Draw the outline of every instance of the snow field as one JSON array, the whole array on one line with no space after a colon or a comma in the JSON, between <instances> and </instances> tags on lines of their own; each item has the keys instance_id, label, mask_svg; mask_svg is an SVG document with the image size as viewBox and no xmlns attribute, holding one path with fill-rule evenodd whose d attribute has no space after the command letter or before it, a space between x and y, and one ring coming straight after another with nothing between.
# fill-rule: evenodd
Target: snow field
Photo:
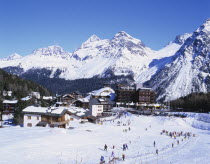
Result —
<instances>
[{"instance_id":1,"label":"snow field","mask_svg":"<svg viewBox=\"0 0 210 164\"><path fill-rule=\"evenodd\" d=\"M25 163L32 164L55 164L99 164L101 155L105 157L106 164L111 158L111 154L113 150L116 158L117 157L121 158L123 152L125 155L125 161L118 160L116 163L132 164L147 163L184 163L202 163L207 164L210 159L209 155L210 151L210 132L194 128L182 118L170 117L163 117L141 116L129 115L131 116L123 116L119 119L112 121L105 121L102 125L89 123L83 124L72 123L72 129L44 128L37 127L33 128L27 128L13 127L0 129L0 143L1 147L0 152L0 164L8 164L12 163L21 164ZM166 130L170 132L177 131L190 132L197 135L191 138L181 141L184 137L178 137L174 139L164 134L160 135L161 130ZM123 144L128 144L128 150L124 151L122 149ZM108 147L108 151L104 151L104 146L106 143ZM154 154L157 148L159 152L159 155ZM155 148L153 144L154 140L157 143ZM131 126L123 126L123 124L128 125L129 121ZM181 144L177 145L177 140L179 140ZM172 148L172 143L174 143L174 148ZM121 122L119 127L118 121ZM127 128L127 132L123 131ZM113 144L116 148L113 149ZM128 129L130 127L130 132Z\"/></svg>"}]
</instances>

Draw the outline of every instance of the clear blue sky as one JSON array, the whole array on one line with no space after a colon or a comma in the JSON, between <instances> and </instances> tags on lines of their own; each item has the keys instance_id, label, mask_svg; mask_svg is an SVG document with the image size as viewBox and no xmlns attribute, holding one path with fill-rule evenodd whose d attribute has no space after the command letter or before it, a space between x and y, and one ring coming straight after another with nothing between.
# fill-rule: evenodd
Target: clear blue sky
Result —
<instances>
[{"instance_id":1,"label":"clear blue sky","mask_svg":"<svg viewBox=\"0 0 210 164\"><path fill-rule=\"evenodd\" d=\"M132 36L141 40L149 47L156 50L164 46L170 41L174 39L176 35L194 31L198 27L208 18L210 18L210 0L0 0L0 57L4 57L16 52L23 56L29 54L35 49L52 45L60 45L67 51L71 52L77 48L93 34L95 34L102 39L111 39L118 31L125 31Z\"/></svg>"}]
</instances>

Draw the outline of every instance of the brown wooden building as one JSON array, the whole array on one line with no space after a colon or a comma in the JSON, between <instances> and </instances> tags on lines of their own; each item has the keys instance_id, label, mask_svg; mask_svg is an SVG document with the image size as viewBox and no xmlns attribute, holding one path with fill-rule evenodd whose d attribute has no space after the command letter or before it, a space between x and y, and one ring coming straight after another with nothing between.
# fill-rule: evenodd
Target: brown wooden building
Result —
<instances>
[{"instance_id":1,"label":"brown wooden building","mask_svg":"<svg viewBox=\"0 0 210 164\"><path fill-rule=\"evenodd\" d=\"M130 102L141 104L151 104L156 103L156 98L155 91L154 91L150 88L146 88L142 87L137 89L134 87L127 86L123 85L118 85L117 89L115 90L116 94L116 101L117 103L122 105L126 103L132 103Z\"/></svg>"},{"instance_id":2,"label":"brown wooden building","mask_svg":"<svg viewBox=\"0 0 210 164\"><path fill-rule=\"evenodd\" d=\"M127 86L123 85L118 85L116 91L115 89L116 97L116 102L118 102L125 103L134 101L136 96L136 92L134 87Z\"/></svg>"},{"instance_id":3,"label":"brown wooden building","mask_svg":"<svg viewBox=\"0 0 210 164\"><path fill-rule=\"evenodd\" d=\"M136 91L136 96L138 104L151 104L156 103L156 95L154 90L153 92L151 88L141 88Z\"/></svg>"}]
</instances>

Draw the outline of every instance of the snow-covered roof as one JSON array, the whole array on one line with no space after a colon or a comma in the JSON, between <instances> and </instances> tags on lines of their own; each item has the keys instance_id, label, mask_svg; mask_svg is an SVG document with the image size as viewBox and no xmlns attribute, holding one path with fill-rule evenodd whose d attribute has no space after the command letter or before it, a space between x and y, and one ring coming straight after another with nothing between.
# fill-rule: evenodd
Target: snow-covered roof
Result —
<instances>
[{"instance_id":1,"label":"snow-covered roof","mask_svg":"<svg viewBox=\"0 0 210 164\"><path fill-rule=\"evenodd\" d=\"M45 107L41 107L29 106L27 107L22 111L25 113L39 113L48 114L57 115L61 115L63 112L68 111L77 116L82 116L84 115L89 111L82 108L74 107L50 107L52 108Z\"/></svg>"},{"instance_id":2,"label":"snow-covered roof","mask_svg":"<svg viewBox=\"0 0 210 164\"><path fill-rule=\"evenodd\" d=\"M17 100L4 100L3 103L8 104L15 104L19 101Z\"/></svg>"},{"instance_id":3,"label":"snow-covered roof","mask_svg":"<svg viewBox=\"0 0 210 164\"><path fill-rule=\"evenodd\" d=\"M90 99L91 95L94 96L110 96L110 99L113 100L114 100L115 96L115 91L111 88L109 87L105 87L98 90L95 90L87 94L90 94L85 98Z\"/></svg>"},{"instance_id":4,"label":"snow-covered roof","mask_svg":"<svg viewBox=\"0 0 210 164\"><path fill-rule=\"evenodd\" d=\"M68 111L78 116L82 116L86 114L86 113L89 111L83 108L75 107L70 107L69 106Z\"/></svg>"},{"instance_id":5,"label":"snow-covered roof","mask_svg":"<svg viewBox=\"0 0 210 164\"><path fill-rule=\"evenodd\" d=\"M23 101L27 101L31 99L31 96L27 96L25 97L20 99Z\"/></svg>"},{"instance_id":6,"label":"snow-covered roof","mask_svg":"<svg viewBox=\"0 0 210 164\"><path fill-rule=\"evenodd\" d=\"M27 112L38 113L46 113L48 109L47 107L37 107L33 106L30 106L26 107L24 110L23 108L23 112Z\"/></svg>"},{"instance_id":7,"label":"snow-covered roof","mask_svg":"<svg viewBox=\"0 0 210 164\"><path fill-rule=\"evenodd\" d=\"M85 102L89 103L87 102L89 102L89 98L85 97L87 98L82 98L78 99L78 101Z\"/></svg>"},{"instance_id":8,"label":"snow-covered roof","mask_svg":"<svg viewBox=\"0 0 210 164\"><path fill-rule=\"evenodd\" d=\"M105 88L101 88L101 89L90 92L89 94L97 96L108 96L112 93L116 93L115 92L112 88L108 87L103 87Z\"/></svg>"},{"instance_id":9,"label":"snow-covered roof","mask_svg":"<svg viewBox=\"0 0 210 164\"><path fill-rule=\"evenodd\" d=\"M51 96L43 96L44 101L45 100L50 100L54 98Z\"/></svg>"}]
</instances>

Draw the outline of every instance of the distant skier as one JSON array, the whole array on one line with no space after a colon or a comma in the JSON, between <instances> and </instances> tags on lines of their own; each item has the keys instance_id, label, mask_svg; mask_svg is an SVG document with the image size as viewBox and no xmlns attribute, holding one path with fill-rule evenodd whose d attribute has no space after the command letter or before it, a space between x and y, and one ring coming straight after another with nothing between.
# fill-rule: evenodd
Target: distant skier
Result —
<instances>
[{"instance_id":1,"label":"distant skier","mask_svg":"<svg viewBox=\"0 0 210 164\"><path fill-rule=\"evenodd\" d=\"M114 151L112 151L111 156L112 157L114 158Z\"/></svg>"},{"instance_id":2,"label":"distant skier","mask_svg":"<svg viewBox=\"0 0 210 164\"><path fill-rule=\"evenodd\" d=\"M179 145L179 140L177 140L177 144Z\"/></svg>"},{"instance_id":3,"label":"distant skier","mask_svg":"<svg viewBox=\"0 0 210 164\"><path fill-rule=\"evenodd\" d=\"M122 154L122 158L124 162L125 160L125 154Z\"/></svg>"},{"instance_id":4,"label":"distant skier","mask_svg":"<svg viewBox=\"0 0 210 164\"><path fill-rule=\"evenodd\" d=\"M172 142L172 147L173 149L174 145Z\"/></svg>"},{"instance_id":5,"label":"distant skier","mask_svg":"<svg viewBox=\"0 0 210 164\"><path fill-rule=\"evenodd\" d=\"M158 156L158 149L156 149L156 153Z\"/></svg>"},{"instance_id":6,"label":"distant skier","mask_svg":"<svg viewBox=\"0 0 210 164\"><path fill-rule=\"evenodd\" d=\"M125 149L128 149L128 145L126 143L125 145Z\"/></svg>"},{"instance_id":7,"label":"distant skier","mask_svg":"<svg viewBox=\"0 0 210 164\"><path fill-rule=\"evenodd\" d=\"M125 148L125 144L123 144L123 151L125 151L126 147Z\"/></svg>"},{"instance_id":8,"label":"distant skier","mask_svg":"<svg viewBox=\"0 0 210 164\"><path fill-rule=\"evenodd\" d=\"M154 146L154 148L156 144L155 140L153 144Z\"/></svg>"},{"instance_id":9,"label":"distant skier","mask_svg":"<svg viewBox=\"0 0 210 164\"><path fill-rule=\"evenodd\" d=\"M107 151L107 145L105 143L104 150L105 151Z\"/></svg>"}]
</instances>

